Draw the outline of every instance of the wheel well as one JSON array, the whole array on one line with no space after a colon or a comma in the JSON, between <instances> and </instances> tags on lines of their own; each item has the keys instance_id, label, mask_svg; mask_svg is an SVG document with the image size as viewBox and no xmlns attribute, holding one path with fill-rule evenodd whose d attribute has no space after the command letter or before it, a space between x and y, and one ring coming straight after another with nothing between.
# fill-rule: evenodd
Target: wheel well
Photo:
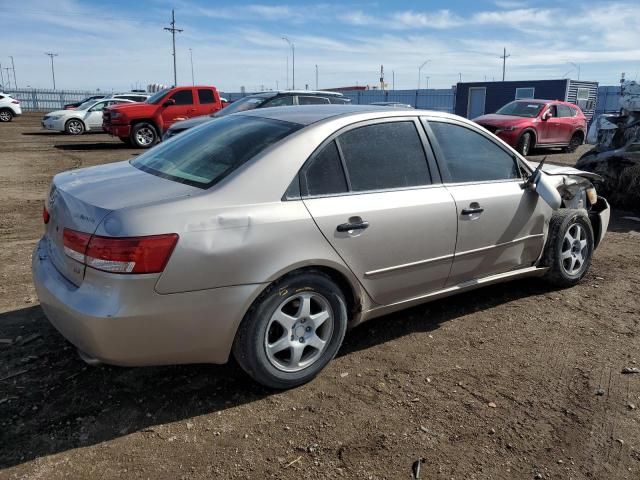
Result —
<instances>
[{"instance_id":1,"label":"wheel well","mask_svg":"<svg viewBox=\"0 0 640 480\"><path fill-rule=\"evenodd\" d=\"M581 138L581 141L584 141L585 137L585 132L580 129L578 129L572 134L572 138L573 137L577 135Z\"/></svg>"},{"instance_id":2,"label":"wheel well","mask_svg":"<svg viewBox=\"0 0 640 480\"><path fill-rule=\"evenodd\" d=\"M360 299L356 291L351 283L344 274L333 268L324 266L309 266L293 270L273 281L270 285L286 277L302 273L311 273L318 272L327 276L339 287L343 294L347 303L347 311L349 315L349 320L351 320L353 314L358 312L362 307Z\"/></svg>"},{"instance_id":3,"label":"wheel well","mask_svg":"<svg viewBox=\"0 0 640 480\"><path fill-rule=\"evenodd\" d=\"M154 120L150 119L136 119L131 122L131 128L133 129L137 124L142 123L148 123L153 126L153 127L156 131L157 135L161 135L160 130L158 126Z\"/></svg>"}]
</instances>

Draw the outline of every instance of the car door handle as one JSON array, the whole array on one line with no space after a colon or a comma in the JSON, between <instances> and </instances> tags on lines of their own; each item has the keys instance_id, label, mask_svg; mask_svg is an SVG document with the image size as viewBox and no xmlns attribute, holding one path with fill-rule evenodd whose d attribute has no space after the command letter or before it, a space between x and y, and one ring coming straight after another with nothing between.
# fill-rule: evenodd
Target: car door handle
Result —
<instances>
[{"instance_id":1,"label":"car door handle","mask_svg":"<svg viewBox=\"0 0 640 480\"><path fill-rule=\"evenodd\" d=\"M358 222L350 222L341 224L337 226L337 232L347 232L353 230L363 230L369 227L369 221L360 221Z\"/></svg>"},{"instance_id":2,"label":"car door handle","mask_svg":"<svg viewBox=\"0 0 640 480\"><path fill-rule=\"evenodd\" d=\"M479 206L475 207L476 206L464 209L461 210L462 215L470 215L478 213L481 213L485 210Z\"/></svg>"}]
</instances>

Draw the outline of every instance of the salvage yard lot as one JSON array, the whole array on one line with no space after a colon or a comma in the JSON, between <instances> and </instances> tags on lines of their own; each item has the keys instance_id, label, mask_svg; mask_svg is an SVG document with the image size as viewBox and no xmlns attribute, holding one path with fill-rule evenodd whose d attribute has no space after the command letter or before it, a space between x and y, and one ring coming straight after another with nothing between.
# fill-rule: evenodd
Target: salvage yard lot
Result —
<instances>
[{"instance_id":1,"label":"salvage yard lot","mask_svg":"<svg viewBox=\"0 0 640 480\"><path fill-rule=\"evenodd\" d=\"M413 463L422 457L421 478L493 479L640 479L640 374L621 374L623 367L640 367L640 222L621 217L634 214L615 211L604 243L596 252L591 270L580 286L555 292L539 280L526 280L486 288L377 319L350 331L337 358L312 383L288 392L272 392L254 384L234 364L146 368L87 367L72 348L48 323L38 305L30 275L30 254L42 231L41 210L52 176L60 171L128 159L140 153L101 133L73 137L39 130L39 115L28 114L0 128L0 478L170 478L411 478ZM573 164L578 155L549 154L547 162Z\"/></svg>"}]
</instances>

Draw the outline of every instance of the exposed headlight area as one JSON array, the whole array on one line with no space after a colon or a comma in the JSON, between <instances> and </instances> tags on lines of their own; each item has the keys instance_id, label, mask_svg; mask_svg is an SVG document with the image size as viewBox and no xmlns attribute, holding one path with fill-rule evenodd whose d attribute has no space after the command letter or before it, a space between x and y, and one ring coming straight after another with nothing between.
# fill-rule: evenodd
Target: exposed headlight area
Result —
<instances>
[{"instance_id":1,"label":"exposed headlight area","mask_svg":"<svg viewBox=\"0 0 640 480\"><path fill-rule=\"evenodd\" d=\"M587 201L588 199L590 205L594 205L597 203L598 199L597 193L595 187L591 187L587 189L586 188L586 193Z\"/></svg>"},{"instance_id":2,"label":"exposed headlight area","mask_svg":"<svg viewBox=\"0 0 640 480\"><path fill-rule=\"evenodd\" d=\"M495 133L497 134L501 132L511 132L517 130L518 127L514 126L508 126L504 127L500 127L496 129Z\"/></svg>"}]
</instances>

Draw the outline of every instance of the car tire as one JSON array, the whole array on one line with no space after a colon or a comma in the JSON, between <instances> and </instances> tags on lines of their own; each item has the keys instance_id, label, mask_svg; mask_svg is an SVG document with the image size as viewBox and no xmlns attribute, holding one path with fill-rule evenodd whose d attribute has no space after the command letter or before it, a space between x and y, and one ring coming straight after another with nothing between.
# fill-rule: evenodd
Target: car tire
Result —
<instances>
[{"instance_id":1,"label":"car tire","mask_svg":"<svg viewBox=\"0 0 640 480\"><path fill-rule=\"evenodd\" d=\"M572 136L571 138L568 146L564 148L564 152L567 153L571 153L575 151L583 142L583 135L579 132L575 132Z\"/></svg>"},{"instance_id":2,"label":"car tire","mask_svg":"<svg viewBox=\"0 0 640 480\"><path fill-rule=\"evenodd\" d=\"M530 152L532 144L532 136L531 132L524 132L520 137L517 144L516 148L518 152L522 154L523 156L527 156Z\"/></svg>"},{"instance_id":3,"label":"car tire","mask_svg":"<svg viewBox=\"0 0 640 480\"><path fill-rule=\"evenodd\" d=\"M131 132L130 139L132 145L138 148L150 148L158 142L159 136L155 126L148 122L141 122L134 125Z\"/></svg>"},{"instance_id":4,"label":"car tire","mask_svg":"<svg viewBox=\"0 0 640 480\"><path fill-rule=\"evenodd\" d=\"M550 283L558 287L564 288L574 286L582 279L589 269L594 249L594 237L592 225L585 211L571 209L560 209L552 214L549 225L548 236L542 263L549 269L546 273L544 278Z\"/></svg>"},{"instance_id":5,"label":"car tire","mask_svg":"<svg viewBox=\"0 0 640 480\"><path fill-rule=\"evenodd\" d=\"M65 124L65 133L72 135L79 135L83 134L85 130L85 126L83 122L78 119L69 119Z\"/></svg>"},{"instance_id":6,"label":"car tire","mask_svg":"<svg viewBox=\"0 0 640 480\"><path fill-rule=\"evenodd\" d=\"M9 109L1 109L0 112L0 122L11 122L13 118L13 112Z\"/></svg>"},{"instance_id":7,"label":"car tire","mask_svg":"<svg viewBox=\"0 0 640 480\"><path fill-rule=\"evenodd\" d=\"M254 303L245 316L238 330L233 347L234 357L243 370L258 383L272 389L289 389L309 382L334 358L343 341L348 321L345 298L340 288L325 274L313 271L289 275L271 285Z\"/></svg>"}]
</instances>

